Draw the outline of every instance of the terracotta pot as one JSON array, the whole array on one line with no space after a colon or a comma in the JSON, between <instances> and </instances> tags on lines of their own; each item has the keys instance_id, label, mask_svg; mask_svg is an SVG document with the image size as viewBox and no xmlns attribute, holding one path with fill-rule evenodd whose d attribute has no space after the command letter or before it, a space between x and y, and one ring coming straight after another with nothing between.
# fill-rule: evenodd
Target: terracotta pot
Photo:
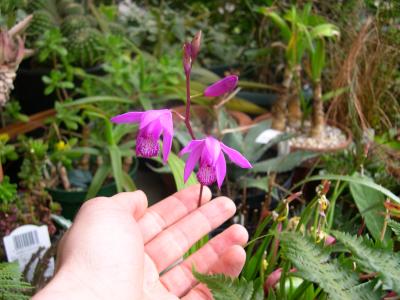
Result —
<instances>
[{"instance_id":1,"label":"terracotta pot","mask_svg":"<svg viewBox=\"0 0 400 300\"><path fill-rule=\"evenodd\" d=\"M192 105L191 108L192 113L203 121L203 123L206 127L210 122L213 122L213 117L209 110L205 107L198 105ZM239 127L244 126L248 126L252 124L253 122L251 118L246 114L242 112L238 111L228 111L229 115L237 122ZM172 110L184 116L186 111L186 106L181 105L183 106L179 106L172 108ZM175 122L182 122L183 120L179 118L176 114L173 114L174 123Z\"/></svg>"},{"instance_id":2,"label":"terracotta pot","mask_svg":"<svg viewBox=\"0 0 400 300\"><path fill-rule=\"evenodd\" d=\"M269 120L272 118L272 114L269 112L262 114L258 116L255 118L254 118L253 122L255 123L259 123L264 121Z\"/></svg>"}]
</instances>

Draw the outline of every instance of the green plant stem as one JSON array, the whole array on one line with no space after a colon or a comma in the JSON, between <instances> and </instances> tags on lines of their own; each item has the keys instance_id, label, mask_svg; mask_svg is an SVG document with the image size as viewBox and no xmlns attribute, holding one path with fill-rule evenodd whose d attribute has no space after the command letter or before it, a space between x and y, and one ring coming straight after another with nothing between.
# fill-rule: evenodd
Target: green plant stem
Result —
<instances>
[{"instance_id":1,"label":"green plant stem","mask_svg":"<svg viewBox=\"0 0 400 300\"><path fill-rule=\"evenodd\" d=\"M191 99L195 99L198 98L203 97L203 93L200 93L190 96Z\"/></svg>"},{"instance_id":2,"label":"green plant stem","mask_svg":"<svg viewBox=\"0 0 400 300\"><path fill-rule=\"evenodd\" d=\"M191 104L190 87L190 73L189 73L187 74L186 75L186 105L185 124L186 126L192 139L194 140L195 138L190 122L190 108Z\"/></svg>"},{"instance_id":3,"label":"green plant stem","mask_svg":"<svg viewBox=\"0 0 400 300\"><path fill-rule=\"evenodd\" d=\"M313 235L315 240L317 240L318 225L319 221L319 204L317 201L317 204L315 208L314 220L313 225Z\"/></svg>"},{"instance_id":4,"label":"green plant stem","mask_svg":"<svg viewBox=\"0 0 400 300\"><path fill-rule=\"evenodd\" d=\"M200 186L200 190L198 204L198 206L199 208L202 204L202 199L203 189L204 185L202 183Z\"/></svg>"},{"instance_id":5,"label":"green plant stem","mask_svg":"<svg viewBox=\"0 0 400 300\"><path fill-rule=\"evenodd\" d=\"M384 241L385 236L387 228L388 222L389 217L390 219L390 213L388 209L386 209L385 214L383 225L380 237L381 242L382 241ZM390 200L386 200L386 201L390 203Z\"/></svg>"},{"instance_id":6,"label":"green plant stem","mask_svg":"<svg viewBox=\"0 0 400 300\"><path fill-rule=\"evenodd\" d=\"M329 200L330 200L330 202L327 214L327 224L328 224L327 228L330 229L332 228L333 224L335 210L336 202L338 198L342 193L344 189L348 186L348 183L339 181L337 181L332 195Z\"/></svg>"}]
</instances>

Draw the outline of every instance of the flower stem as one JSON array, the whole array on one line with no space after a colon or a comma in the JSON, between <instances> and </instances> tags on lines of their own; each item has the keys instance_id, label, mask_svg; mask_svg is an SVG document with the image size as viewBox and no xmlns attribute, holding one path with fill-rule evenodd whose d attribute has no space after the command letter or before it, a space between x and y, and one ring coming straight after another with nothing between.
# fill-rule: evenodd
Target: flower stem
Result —
<instances>
[{"instance_id":1,"label":"flower stem","mask_svg":"<svg viewBox=\"0 0 400 300\"><path fill-rule=\"evenodd\" d=\"M202 183L200 186L200 190L198 203L198 207L199 207L201 206L203 190L204 185Z\"/></svg>"},{"instance_id":2,"label":"flower stem","mask_svg":"<svg viewBox=\"0 0 400 300\"><path fill-rule=\"evenodd\" d=\"M188 74L186 74L186 105L185 124L186 126L192 139L196 139L195 138L190 122L190 107L191 103L190 90L190 73Z\"/></svg>"},{"instance_id":3,"label":"flower stem","mask_svg":"<svg viewBox=\"0 0 400 300\"><path fill-rule=\"evenodd\" d=\"M198 98L203 96L203 93L199 93L194 95L193 95L189 98L193 99Z\"/></svg>"}]
</instances>

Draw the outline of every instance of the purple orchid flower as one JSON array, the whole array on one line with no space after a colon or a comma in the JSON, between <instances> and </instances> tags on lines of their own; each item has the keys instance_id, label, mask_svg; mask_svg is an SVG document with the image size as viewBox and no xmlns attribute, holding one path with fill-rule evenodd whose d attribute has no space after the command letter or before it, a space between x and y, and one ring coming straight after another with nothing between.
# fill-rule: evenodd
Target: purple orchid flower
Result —
<instances>
[{"instance_id":1,"label":"purple orchid flower","mask_svg":"<svg viewBox=\"0 0 400 300\"><path fill-rule=\"evenodd\" d=\"M229 75L222 79L207 87L204 91L204 96L209 97L217 97L229 92L231 92L237 85L238 80L238 76L234 75Z\"/></svg>"},{"instance_id":2,"label":"purple orchid flower","mask_svg":"<svg viewBox=\"0 0 400 300\"><path fill-rule=\"evenodd\" d=\"M184 181L186 182L198 161L199 163L199 170L197 174L197 178L202 185L210 185L216 181L220 189L226 174L226 163L224 153L228 156L231 161L242 168L250 168L252 167L248 160L237 151L227 146L213 137L210 136L200 140L193 140L185 147L181 150L180 155L190 153L185 165L184 174Z\"/></svg>"},{"instance_id":3,"label":"purple orchid flower","mask_svg":"<svg viewBox=\"0 0 400 300\"><path fill-rule=\"evenodd\" d=\"M111 118L111 121L115 123L139 123L139 130L136 143L136 152L138 156L149 158L152 157L157 156L159 152L159 145L158 141L162 133L163 135L163 159L166 163L172 146L173 132L173 123L171 110L167 109L163 109L161 110L150 110L143 112L128 112Z\"/></svg>"}]
</instances>

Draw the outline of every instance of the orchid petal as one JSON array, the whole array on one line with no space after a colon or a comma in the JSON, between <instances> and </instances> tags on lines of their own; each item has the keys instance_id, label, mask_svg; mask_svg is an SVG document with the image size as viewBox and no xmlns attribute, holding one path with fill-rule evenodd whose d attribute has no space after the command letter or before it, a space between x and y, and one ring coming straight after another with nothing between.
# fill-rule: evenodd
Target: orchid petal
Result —
<instances>
[{"instance_id":1,"label":"orchid petal","mask_svg":"<svg viewBox=\"0 0 400 300\"><path fill-rule=\"evenodd\" d=\"M159 119L157 119L150 123L149 123L147 127L143 128L142 128L139 130L146 133L146 135L150 135L155 139L159 139L163 130L163 127Z\"/></svg>"},{"instance_id":2,"label":"orchid petal","mask_svg":"<svg viewBox=\"0 0 400 300\"><path fill-rule=\"evenodd\" d=\"M200 157L202 150L202 148L201 147L197 147L195 150L190 153L185 165L184 174L184 181L186 184L186 182L190 176Z\"/></svg>"},{"instance_id":3,"label":"orchid petal","mask_svg":"<svg viewBox=\"0 0 400 300\"><path fill-rule=\"evenodd\" d=\"M219 189L221 188L223 182L226 175L226 162L224 156L224 155L221 151L215 167L217 182Z\"/></svg>"},{"instance_id":4,"label":"orchid petal","mask_svg":"<svg viewBox=\"0 0 400 300\"><path fill-rule=\"evenodd\" d=\"M248 160L241 154L238 151L227 146L222 143L221 142L222 151L224 151L228 156L231 161L242 168L252 168L252 166Z\"/></svg>"},{"instance_id":5,"label":"orchid petal","mask_svg":"<svg viewBox=\"0 0 400 300\"><path fill-rule=\"evenodd\" d=\"M164 112L166 110L149 110L145 112L144 113L144 114L140 124L140 129L142 129L149 125L151 123L160 118L160 117Z\"/></svg>"},{"instance_id":6,"label":"orchid petal","mask_svg":"<svg viewBox=\"0 0 400 300\"><path fill-rule=\"evenodd\" d=\"M187 146L186 146L180 151L179 156L181 156L189 152L191 152L195 150L199 145L203 144L204 140L193 140L189 142Z\"/></svg>"},{"instance_id":7,"label":"orchid petal","mask_svg":"<svg viewBox=\"0 0 400 300\"><path fill-rule=\"evenodd\" d=\"M236 87L238 80L238 76L234 75L230 75L222 79L207 87L204 91L204 96L209 97L217 97L229 92L230 92Z\"/></svg>"},{"instance_id":8,"label":"orchid petal","mask_svg":"<svg viewBox=\"0 0 400 300\"><path fill-rule=\"evenodd\" d=\"M133 123L140 122L141 119L144 113L145 112L126 112L128 113L121 114L111 118L111 121L115 123Z\"/></svg>"},{"instance_id":9,"label":"orchid petal","mask_svg":"<svg viewBox=\"0 0 400 300\"><path fill-rule=\"evenodd\" d=\"M221 152L221 146L219 141L212 137L207 137L205 140L205 147L203 151L202 158L202 160L206 161L210 163L210 165L215 166L215 164Z\"/></svg>"},{"instance_id":10,"label":"orchid petal","mask_svg":"<svg viewBox=\"0 0 400 300\"><path fill-rule=\"evenodd\" d=\"M163 158L164 162L167 162L170 151L171 151L172 145L173 136L167 131L164 131L163 134Z\"/></svg>"},{"instance_id":11,"label":"orchid petal","mask_svg":"<svg viewBox=\"0 0 400 300\"><path fill-rule=\"evenodd\" d=\"M173 135L173 123L172 114L170 110L166 110L168 111L162 115L161 118L161 123L165 131L167 131L172 137Z\"/></svg>"}]
</instances>

